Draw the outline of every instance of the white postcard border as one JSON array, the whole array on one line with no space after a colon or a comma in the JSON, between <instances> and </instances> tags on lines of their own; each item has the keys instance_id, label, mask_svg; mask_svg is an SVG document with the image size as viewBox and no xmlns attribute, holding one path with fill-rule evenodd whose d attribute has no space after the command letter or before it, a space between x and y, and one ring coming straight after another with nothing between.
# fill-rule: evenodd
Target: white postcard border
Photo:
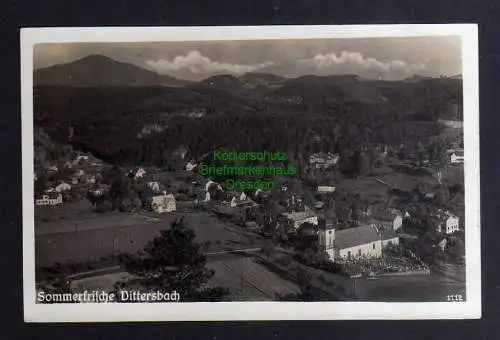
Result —
<instances>
[{"instance_id":1,"label":"white postcard border","mask_svg":"<svg viewBox=\"0 0 500 340\"><path fill-rule=\"evenodd\" d=\"M416 25L406 25L299 26L197 27L121 27L77 28L22 28L21 33L22 151L23 199L23 262L24 319L28 322L94 322L117 321L205 321L228 320L291 320L374 319L469 319L481 317L481 293L479 157L478 42L477 24L450 24ZM238 40L263 39L308 39L429 36L445 36L449 35L462 36L464 122L465 182L466 302L413 302L409 303L389 302L248 302L119 304L115 303L55 304L35 304L35 278L33 173L33 45L40 43L183 41Z\"/></svg>"}]
</instances>

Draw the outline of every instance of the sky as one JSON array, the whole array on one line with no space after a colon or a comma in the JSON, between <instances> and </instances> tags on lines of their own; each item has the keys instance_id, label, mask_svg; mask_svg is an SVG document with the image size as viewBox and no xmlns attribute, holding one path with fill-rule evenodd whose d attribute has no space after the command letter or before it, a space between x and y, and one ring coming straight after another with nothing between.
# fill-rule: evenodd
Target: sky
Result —
<instances>
[{"instance_id":1,"label":"sky","mask_svg":"<svg viewBox=\"0 0 500 340\"><path fill-rule=\"evenodd\" d=\"M372 79L399 80L416 74L424 76L450 76L462 73L462 66L460 37L450 36L434 37L324 39L213 41L112 43L77 43L41 44L35 45L34 62L34 69L48 67L56 64L67 63L94 54L104 55L119 61L131 63L149 70L183 79L196 81L218 74L232 74L237 76L249 72L270 73L287 77L296 77L308 74L321 75L353 74Z\"/></svg>"}]
</instances>

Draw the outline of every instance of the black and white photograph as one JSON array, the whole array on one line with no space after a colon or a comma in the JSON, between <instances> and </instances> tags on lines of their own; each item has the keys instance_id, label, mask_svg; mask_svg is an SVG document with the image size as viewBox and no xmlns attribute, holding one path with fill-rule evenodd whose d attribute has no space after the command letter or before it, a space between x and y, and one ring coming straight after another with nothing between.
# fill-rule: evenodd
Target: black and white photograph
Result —
<instances>
[{"instance_id":1,"label":"black and white photograph","mask_svg":"<svg viewBox=\"0 0 500 340\"><path fill-rule=\"evenodd\" d=\"M28 28L21 31L22 77L24 296L25 321L107 321L478 318L481 314L477 26L469 24L430 25L92 28Z\"/></svg>"}]
</instances>

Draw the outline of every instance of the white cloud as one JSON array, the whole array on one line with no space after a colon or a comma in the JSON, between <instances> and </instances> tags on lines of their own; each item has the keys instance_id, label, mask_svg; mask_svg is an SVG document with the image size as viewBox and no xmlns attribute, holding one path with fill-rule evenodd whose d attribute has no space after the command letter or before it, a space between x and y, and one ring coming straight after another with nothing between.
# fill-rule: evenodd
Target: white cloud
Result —
<instances>
[{"instance_id":1,"label":"white cloud","mask_svg":"<svg viewBox=\"0 0 500 340\"><path fill-rule=\"evenodd\" d=\"M213 61L202 55L197 51L191 51L186 55L181 55L177 56L172 60L167 60L161 59L156 61L152 60L147 60L146 63L155 70L161 73L175 72L180 71L187 70L195 74L208 74L221 73L242 74L255 71L267 67L272 66L274 62L267 61L254 64L234 64L230 63Z\"/></svg>"},{"instance_id":2,"label":"white cloud","mask_svg":"<svg viewBox=\"0 0 500 340\"><path fill-rule=\"evenodd\" d=\"M298 62L298 66L302 68L306 68L311 72L323 74L351 73L363 75L364 74L377 74L382 75L399 74L397 75L405 74L412 75L426 70L425 63L409 64L400 60L396 60L384 62L373 58L363 56L361 53L355 52L343 51L338 55L334 53L326 54L319 54L311 58L301 59Z\"/></svg>"}]
</instances>

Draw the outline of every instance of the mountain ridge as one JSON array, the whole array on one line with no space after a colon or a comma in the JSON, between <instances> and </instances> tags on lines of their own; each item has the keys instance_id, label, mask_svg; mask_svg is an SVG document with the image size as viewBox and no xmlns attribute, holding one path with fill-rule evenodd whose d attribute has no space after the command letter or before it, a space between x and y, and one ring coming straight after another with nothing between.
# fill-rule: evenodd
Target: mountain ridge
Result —
<instances>
[{"instance_id":1,"label":"mountain ridge","mask_svg":"<svg viewBox=\"0 0 500 340\"><path fill-rule=\"evenodd\" d=\"M132 64L118 61L103 55L94 54L76 60L69 63L59 64L44 68L34 70L34 85L51 85L80 87L137 86L183 86L189 84L189 81L175 78L167 75L163 75Z\"/></svg>"}]
</instances>

